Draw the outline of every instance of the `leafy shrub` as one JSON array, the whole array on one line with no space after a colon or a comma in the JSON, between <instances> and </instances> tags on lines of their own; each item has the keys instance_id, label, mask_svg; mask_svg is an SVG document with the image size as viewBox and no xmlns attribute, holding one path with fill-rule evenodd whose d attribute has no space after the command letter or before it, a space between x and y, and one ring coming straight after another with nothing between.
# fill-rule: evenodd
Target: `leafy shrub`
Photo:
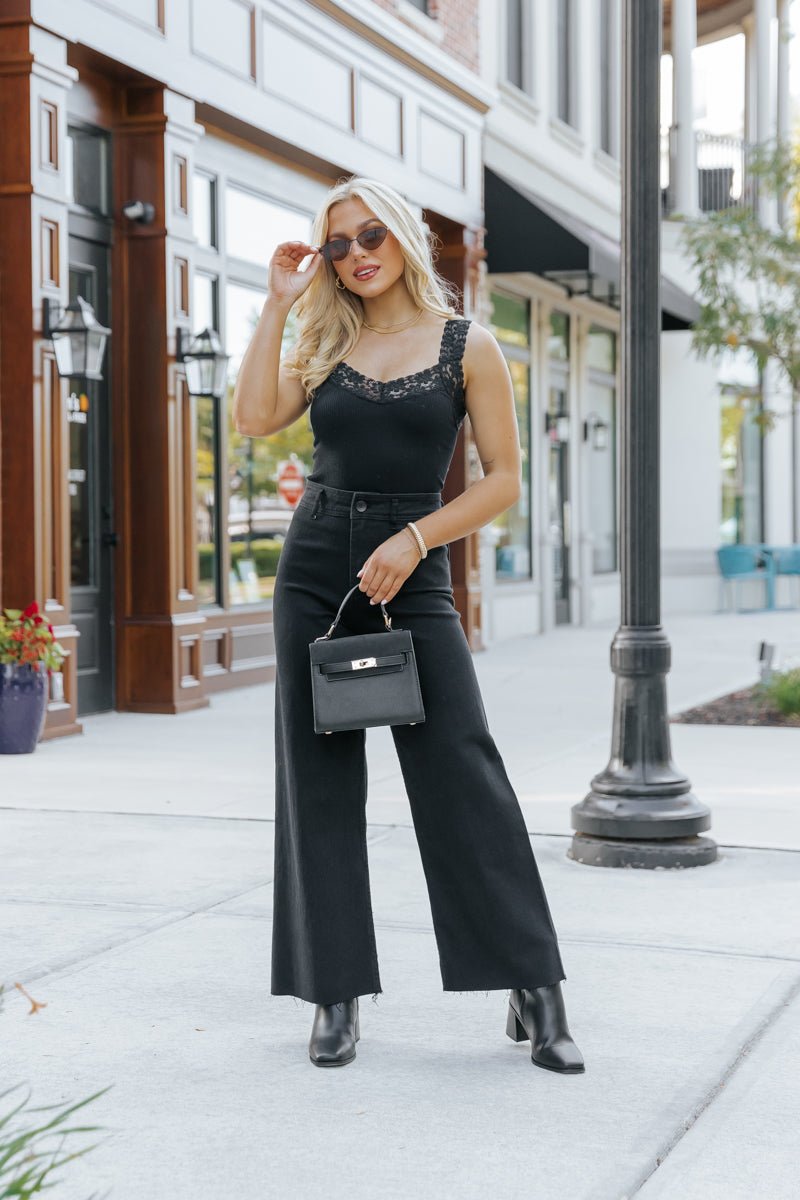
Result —
<instances>
[{"instance_id":1,"label":"leafy shrub","mask_svg":"<svg viewBox=\"0 0 800 1200\"><path fill-rule=\"evenodd\" d=\"M269 577L275 575L283 542L277 539L264 539L252 540L249 549L246 542L231 542L230 550L232 567L236 565L241 558L253 558L259 578ZM214 547L208 543L200 543L198 547L199 565L199 577L201 581L208 581L213 578L214 558Z\"/></svg>"},{"instance_id":2,"label":"leafy shrub","mask_svg":"<svg viewBox=\"0 0 800 1200\"><path fill-rule=\"evenodd\" d=\"M800 668L795 668L787 671L774 673L769 681L764 684L763 691L768 700L782 713L786 715L800 714Z\"/></svg>"}]
</instances>

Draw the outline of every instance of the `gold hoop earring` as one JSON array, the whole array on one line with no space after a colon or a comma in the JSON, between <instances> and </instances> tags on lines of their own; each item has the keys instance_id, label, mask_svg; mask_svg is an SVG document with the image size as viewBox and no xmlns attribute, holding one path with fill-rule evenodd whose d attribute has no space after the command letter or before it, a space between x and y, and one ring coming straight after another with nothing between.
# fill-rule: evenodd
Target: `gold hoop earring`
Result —
<instances>
[{"instance_id":1,"label":"gold hoop earring","mask_svg":"<svg viewBox=\"0 0 800 1200\"><path fill-rule=\"evenodd\" d=\"M345 286L338 275L336 277L335 286L340 290L347 290L346 285Z\"/></svg>"}]
</instances>

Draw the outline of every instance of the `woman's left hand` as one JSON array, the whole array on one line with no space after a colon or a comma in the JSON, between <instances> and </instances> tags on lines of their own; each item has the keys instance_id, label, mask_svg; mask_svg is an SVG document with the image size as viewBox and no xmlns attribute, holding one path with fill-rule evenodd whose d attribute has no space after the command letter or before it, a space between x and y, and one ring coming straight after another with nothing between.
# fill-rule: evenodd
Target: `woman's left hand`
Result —
<instances>
[{"instance_id":1,"label":"woman's left hand","mask_svg":"<svg viewBox=\"0 0 800 1200\"><path fill-rule=\"evenodd\" d=\"M393 599L403 584L421 560L419 550L410 531L401 530L378 545L366 561L358 573L360 577L360 590L370 595L370 604L387 603Z\"/></svg>"}]
</instances>

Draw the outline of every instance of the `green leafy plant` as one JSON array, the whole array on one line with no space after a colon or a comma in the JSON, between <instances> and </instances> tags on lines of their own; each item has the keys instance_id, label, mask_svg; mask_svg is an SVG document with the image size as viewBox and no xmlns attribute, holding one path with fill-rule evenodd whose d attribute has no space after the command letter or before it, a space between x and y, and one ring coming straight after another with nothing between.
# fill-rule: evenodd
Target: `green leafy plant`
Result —
<instances>
[{"instance_id":1,"label":"green leafy plant","mask_svg":"<svg viewBox=\"0 0 800 1200\"><path fill-rule=\"evenodd\" d=\"M800 192L800 153L793 143L775 140L750 149L747 169L764 197L792 197L790 216L782 229L763 224L753 206L732 207L685 222L681 237L697 279L697 297L702 311L692 330L692 347L699 357L718 356L726 350L748 349L762 370L772 358L780 365L791 387L793 403L797 404L800 387L800 246L796 199ZM780 414L767 408L754 418L764 431L773 428Z\"/></svg>"},{"instance_id":2,"label":"green leafy plant","mask_svg":"<svg viewBox=\"0 0 800 1200\"><path fill-rule=\"evenodd\" d=\"M763 694L770 703L782 713L786 715L800 715L800 668L796 668L781 672L775 672L768 681L762 685Z\"/></svg>"},{"instance_id":3,"label":"green leafy plant","mask_svg":"<svg viewBox=\"0 0 800 1200\"><path fill-rule=\"evenodd\" d=\"M14 1101L9 1099L25 1085L19 1084L0 1092L0 1200L25 1200L53 1187L60 1180L54 1173L71 1161L89 1152L97 1143L71 1150L65 1144L76 1135L94 1132L103 1127L94 1125L71 1124L70 1120L75 1113L108 1091L108 1086L78 1102L36 1107L30 1107L30 1092L20 1100ZM0 1011L2 1010L3 988L0 984Z\"/></svg>"},{"instance_id":4,"label":"green leafy plant","mask_svg":"<svg viewBox=\"0 0 800 1200\"><path fill-rule=\"evenodd\" d=\"M98 1130L100 1126L68 1123L73 1114L104 1093L107 1088L74 1103L29 1108L30 1093L0 1114L0 1200L26 1200L58 1182L53 1173L71 1161L87 1153L98 1143L73 1150L65 1149L65 1141L77 1134L84 1134ZM24 1085L17 1085L0 1093L0 1105L5 1106L9 1098ZM44 1119L38 1114L53 1113L49 1119Z\"/></svg>"},{"instance_id":5,"label":"green leafy plant","mask_svg":"<svg viewBox=\"0 0 800 1200\"><path fill-rule=\"evenodd\" d=\"M0 617L0 664L44 664L49 673L60 670L65 654L63 647L55 639L53 627L40 612L38 605L34 600L25 610L5 609Z\"/></svg>"}]
</instances>

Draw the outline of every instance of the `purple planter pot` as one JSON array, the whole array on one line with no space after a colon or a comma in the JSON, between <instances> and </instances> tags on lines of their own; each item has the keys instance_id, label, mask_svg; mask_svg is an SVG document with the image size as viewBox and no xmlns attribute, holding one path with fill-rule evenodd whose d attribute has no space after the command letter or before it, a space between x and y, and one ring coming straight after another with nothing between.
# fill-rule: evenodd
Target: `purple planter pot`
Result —
<instances>
[{"instance_id":1,"label":"purple planter pot","mask_svg":"<svg viewBox=\"0 0 800 1200\"><path fill-rule=\"evenodd\" d=\"M47 707L49 679L47 669L40 664L0 664L0 754L33 753L44 727Z\"/></svg>"}]
</instances>

